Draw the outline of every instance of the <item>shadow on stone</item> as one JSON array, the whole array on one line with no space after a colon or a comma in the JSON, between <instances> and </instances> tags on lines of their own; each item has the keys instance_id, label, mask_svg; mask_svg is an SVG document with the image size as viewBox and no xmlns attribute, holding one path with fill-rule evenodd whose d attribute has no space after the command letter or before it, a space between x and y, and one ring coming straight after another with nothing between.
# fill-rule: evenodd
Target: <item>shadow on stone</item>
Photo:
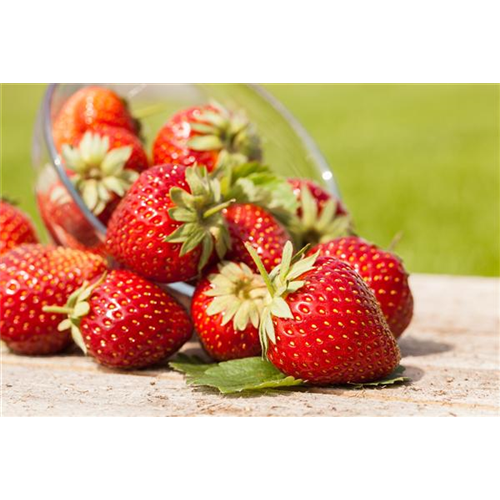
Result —
<instances>
[{"instance_id":1,"label":"shadow on stone","mask_svg":"<svg viewBox=\"0 0 500 500\"><path fill-rule=\"evenodd\" d=\"M453 346L445 343L428 340L419 339L414 337L403 337L399 342L401 353L403 357L410 356L423 356L442 353L449 351L453 348Z\"/></svg>"}]
</instances>

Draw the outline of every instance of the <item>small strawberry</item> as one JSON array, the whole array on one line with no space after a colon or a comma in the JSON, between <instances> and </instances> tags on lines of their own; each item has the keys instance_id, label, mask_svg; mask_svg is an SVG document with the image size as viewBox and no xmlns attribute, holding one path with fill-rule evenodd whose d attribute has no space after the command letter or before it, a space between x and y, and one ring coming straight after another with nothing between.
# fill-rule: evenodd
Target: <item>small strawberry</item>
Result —
<instances>
[{"instance_id":1,"label":"small strawberry","mask_svg":"<svg viewBox=\"0 0 500 500\"><path fill-rule=\"evenodd\" d=\"M253 272L246 264L226 261L213 268L205 278L201 280L195 290L191 305L191 313L197 333L205 349L211 357L219 361L260 355L261 350L258 331L259 317L262 311L267 290L264 282L261 276Z\"/></svg>"},{"instance_id":2,"label":"small strawberry","mask_svg":"<svg viewBox=\"0 0 500 500\"><path fill-rule=\"evenodd\" d=\"M413 313L413 298L408 281L408 275L400 259L392 253L384 250L358 237L351 237L339 238L317 246L310 250L309 254L317 252L321 255L334 257L350 264L360 275L372 290L379 303L391 330L396 338L400 336L410 323Z\"/></svg>"},{"instance_id":3,"label":"small strawberry","mask_svg":"<svg viewBox=\"0 0 500 500\"><path fill-rule=\"evenodd\" d=\"M265 267L270 272L281 260L282 250L286 242L291 239L286 229L270 214L264 209L252 204L233 204L224 210L224 217L227 223L231 240L231 248L225 257L229 260L243 262L256 271L256 265L244 246L247 241L255 248Z\"/></svg>"},{"instance_id":4,"label":"small strawberry","mask_svg":"<svg viewBox=\"0 0 500 500\"><path fill-rule=\"evenodd\" d=\"M30 244L17 247L0 257L0 338L15 352L33 355L57 353L68 346L71 340L68 334L57 330L59 319L57 315L43 312L42 307L50 303L61 305L65 304L70 294L83 284L85 280L91 279L103 273L106 268L105 260L92 254L60 247L47 247L40 245Z\"/></svg>"},{"instance_id":5,"label":"small strawberry","mask_svg":"<svg viewBox=\"0 0 500 500\"><path fill-rule=\"evenodd\" d=\"M57 150L61 151L63 144L74 144L75 140L88 130L97 125L107 125L124 129L134 134L138 132L138 123L131 115L123 99L110 89L94 86L89 86L81 89L76 92L65 102L53 123L53 137Z\"/></svg>"},{"instance_id":6,"label":"small strawberry","mask_svg":"<svg viewBox=\"0 0 500 500\"><path fill-rule=\"evenodd\" d=\"M205 166L210 173L217 165L222 152L226 160L233 159L240 163L253 160L260 160L261 156L260 140L255 131L253 126L242 113L232 113L216 103L208 105L190 108L177 113L165 124L158 134L153 146L153 158L155 164L174 163L186 166L197 164Z\"/></svg>"},{"instance_id":7,"label":"small strawberry","mask_svg":"<svg viewBox=\"0 0 500 500\"><path fill-rule=\"evenodd\" d=\"M277 369L285 374L316 385L373 382L391 373L398 365L400 358L399 349L373 294L366 284L348 264L330 257L320 257L316 254L299 260L297 256L292 259L292 244L286 243L281 264L268 275L253 248L247 244L247 249L253 256L266 283L269 292L260 322L259 332L264 352Z\"/></svg>"},{"instance_id":8,"label":"small strawberry","mask_svg":"<svg viewBox=\"0 0 500 500\"><path fill-rule=\"evenodd\" d=\"M196 166L186 168L180 165L162 165L153 167L143 172L114 212L108 225L107 238L107 249L121 263L146 278L165 283L188 280L195 277L212 258L214 247L221 259L230 245L229 234L221 211L231 203L222 201L219 182L209 177L205 168Z\"/></svg>"},{"instance_id":9,"label":"small strawberry","mask_svg":"<svg viewBox=\"0 0 500 500\"><path fill-rule=\"evenodd\" d=\"M131 369L142 368L153 365L175 353L190 338L192 330L191 322L185 310L173 297L156 285L127 270L116 270L105 274L91 284L85 284L71 295L65 307L45 307L46 312L67 314L68 318L62 321L58 328L62 331L70 331L73 338L79 347L101 364L112 368Z\"/></svg>"},{"instance_id":10,"label":"small strawberry","mask_svg":"<svg viewBox=\"0 0 500 500\"><path fill-rule=\"evenodd\" d=\"M119 201L137 178L140 172L148 168L148 161L146 155L138 138L126 130L99 124L93 132L88 131L76 140L75 145L71 146L66 144L62 146L62 152L66 167L71 179L89 210L106 224Z\"/></svg>"},{"instance_id":11,"label":"small strawberry","mask_svg":"<svg viewBox=\"0 0 500 500\"><path fill-rule=\"evenodd\" d=\"M302 244L314 244L329 240L335 237L351 233L351 222L350 217L342 202L311 180L294 178L289 178L288 181L298 202L296 217L290 225L290 229L296 240Z\"/></svg>"},{"instance_id":12,"label":"small strawberry","mask_svg":"<svg viewBox=\"0 0 500 500\"><path fill-rule=\"evenodd\" d=\"M6 201L0 199L0 256L14 247L24 243L36 243L38 240L34 227L29 217L19 209Z\"/></svg>"},{"instance_id":13,"label":"small strawberry","mask_svg":"<svg viewBox=\"0 0 500 500\"><path fill-rule=\"evenodd\" d=\"M78 250L86 250L101 255L105 255L104 246L97 234L95 229L88 220L75 202L62 182L58 180L54 180L47 191L39 190L36 195L37 203L42 220L54 243Z\"/></svg>"}]
</instances>

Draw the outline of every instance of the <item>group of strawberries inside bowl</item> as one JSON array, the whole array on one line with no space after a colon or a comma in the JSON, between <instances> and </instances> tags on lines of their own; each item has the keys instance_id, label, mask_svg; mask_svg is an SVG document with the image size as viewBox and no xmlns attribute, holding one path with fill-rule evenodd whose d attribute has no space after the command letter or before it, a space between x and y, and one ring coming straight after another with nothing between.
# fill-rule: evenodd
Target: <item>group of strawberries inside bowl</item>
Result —
<instances>
[{"instance_id":1,"label":"group of strawberries inside bowl","mask_svg":"<svg viewBox=\"0 0 500 500\"><path fill-rule=\"evenodd\" d=\"M29 218L9 202L1 200L0 283L0 337L13 352L28 355L56 354L74 343L103 366L119 369L138 369L156 365L175 354L191 337L194 330L207 355L218 363L256 357L284 377L310 385L363 384L385 379L398 368L401 356L397 340L409 324L414 310L407 272L398 256L362 239L355 232L349 212L341 201L311 180L279 176L264 163L259 132L241 109L227 109L215 102L182 110L173 115L155 136L151 161L141 141L140 125L119 95L104 87L90 86L78 90L66 101L53 121L53 140L67 174L86 206L107 227L106 240L91 252L79 245L57 246L40 244ZM39 211L49 231L61 219L71 222L73 232L88 230L88 224L72 200L54 205L61 184L57 180L45 196L38 196ZM190 282L195 288L188 312L164 285L181 281Z\"/></svg>"}]
</instances>

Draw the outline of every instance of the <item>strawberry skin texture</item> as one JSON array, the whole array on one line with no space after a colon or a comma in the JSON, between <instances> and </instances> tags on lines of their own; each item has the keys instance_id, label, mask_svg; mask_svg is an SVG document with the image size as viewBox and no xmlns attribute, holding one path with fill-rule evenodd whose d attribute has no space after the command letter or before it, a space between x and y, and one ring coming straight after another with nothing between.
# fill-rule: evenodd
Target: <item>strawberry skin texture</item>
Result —
<instances>
[{"instance_id":1,"label":"strawberry skin texture","mask_svg":"<svg viewBox=\"0 0 500 500\"><path fill-rule=\"evenodd\" d=\"M106 263L102 258L85 252L64 248L30 244L17 247L0 257L0 337L13 352L31 355L53 354L61 351L71 343L71 338L68 332L58 332L57 327L60 321L59 314L45 313L41 309L46 305L56 305L63 306L71 293L82 285L85 280L90 280L106 271Z\"/></svg>"},{"instance_id":2,"label":"strawberry skin texture","mask_svg":"<svg viewBox=\"0 0 500 500\"><path fill-rule=\"evenodd\" d=\"M205 111L211 111L218 114L218 110L213 106L207 105L205 106L193 107L175 114L162 128L159 132L153 145L153 163L156 165L168 163L175 163L186 166L191 166L195 164L204 165L209 172L213 170L216 164L219 155L219 151L197 151L190 148L187 144L189 140L199 134L191 129L190 122L196 122L203 123L199 118L201 113Z\"/></svg>"},{"instance_id":3,"label":"strawberry skin texture","mask_svg":"<svg viewBox=\"0 0 500 500\"><path fill-rule=\"evenodd\" d=\"M391 330L395 337L399 337L410 324L413 314L413 298L408 281L408 275L401 261L397 256L378 247L358 237L351 237L339 238L326 243L318 245L308 253L319 251L321 255L335 257L350 264L361 276L375 294Z\"/></svg>"},{"instance_id":4,"label":"strawberry skin texture","mask_svg":"<svg viewBox=\"0 0 500 500\"><path fill-rule=\"evenodd\" d=\"M333 198L333 196L318 184L308 179L294 178L288 178L287 181L292 187L295 196L299 202L299 207L297 211L298 216L302 216L302 210L300 206L301 198L301 189L304 185L308 188L316 202L318 209L318 214L320 215L322 209L326 202ZM348 212L340 200L337 200L337 206L336 215L346 215Z\"/></svg>"},{"instance_id":5,"label":"strawberry skin texture","mask_svg":"<svg viewBox=\"0 0 500 500\"><path fill-rule=\"evenodd\" d=\"M199 283L195 290L191 305L191 315L193 319L195 329L202 344L207 353L215 360L220 361L256 356L261 354L261 348L259 338L258 328L254 327L250 322L244 330L237 330L231 321L222 326L222 322L224 318L223 314L209 315L205 312L214 298L204 294L213 287L206 276ZM217 273L217 267L213 267L207 274Z\"/></svg>"},{"instance_id":6,"label":"strawberry skin texture","mask_svg":"<svg viewBox=\"0 0 500 500\"><path fill-rule=\"evenodd\" d=\"M26 243L37 243L38 239L32 223L28 216L16 207L0 199L0 256L14 247Z\"/></svg>"},{"instance_id":7,"label":"strawberry skin texture","mask_svg":"<svg viewBox=\"0 0 500 500\"><path fill-rule=\"evenodd\" d=\"M255 263L245 247L245 242L249 242L254 247L268 272L281 262L282 250L286 242L291 239L286 229L267 211L253 204L233 204L223 211L226 220L231 238L231 247L226 256L227 260L246 263L253 270L258 271Z\"/></svg>"},{"instance_id":8,"label":"strawberry skin texture","mask_svg":"<svg viewBox=\"0 0 500 500\"><path fill-rule=\"evenodd\" d=\"M117 270L109 273L103 282L93 291L89 300L90 312L81 320L80 329L88 353L105 366L124 369L142 368L153 365L175 353L191 336L192 324L184 308L172 297L156 285L127 270Z\"/></svg>"},{"instance_id":9,"label":"strawberry skin texture","mask_svg":"<svg viewBox=\"0 0 500 500\"><path fill-rule=\"evenodd\" d=\"M116 209L109 221L107 235L107 247L109 252L117 261L146 278L156 281L166 283L191 279L198 274L197 267L201 252L199 246L181 257L180 252L182 244L178 243L168 243L163 240L182 224L170 218L168 210L174 206L169 194L171 188L175 186L190 192L189 187L185 179L185 167L178 165L159 165L151 168L143 172Z\"/></svg>"},{"instance_id":10,"label":"strawberry skin texture","mask_svg":"<svg viewBox=\"0 0 500 500\"><path fill-rule=\"evenodd\" d=\"M305 380L315 385L358 383L377 380L391 373L397 366L400 359L400 352L373 294L357 273L347 264L339 260L327 257L319 257L313 270L305 273L297 279L305 281L302 288L285 298L293 314L293 319L273 318L276 335L276 343L270 341L267 355L269 359L279 370L288 375Z\"/></svg>"},{"instance_id":11,"label":"strawberry skin texture","mask_svg":"<svg viewBox=\"0 0 500 500\"><path fill-rule=\"evenodd\" d=\"M79 90L70 97L64 104L53 123L53 137L56 148L60 151L63 144L72 144L76 138L90 128L98 124L103 124L126 129L134 134L138 132L137 124L128 110L124 101L113 91L102 87L90 86Z\"/></svg>"}]
</instances>

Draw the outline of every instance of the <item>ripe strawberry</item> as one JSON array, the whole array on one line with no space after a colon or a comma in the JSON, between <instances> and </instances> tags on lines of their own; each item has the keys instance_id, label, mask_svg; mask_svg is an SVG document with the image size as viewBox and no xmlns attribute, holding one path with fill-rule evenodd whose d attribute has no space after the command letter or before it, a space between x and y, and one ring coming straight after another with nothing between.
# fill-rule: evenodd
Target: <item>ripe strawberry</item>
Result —
<instances>
[{"instance_id":1,"label":"ripe strawberry","mask_svg":"<svg viewBox=\"0 0 500 500\"><path fill-rule=\"evenodd\" d=\"M230 158L241 163L253 160L260 160L261 156L260 141L253 126L242 113L232 113L216 103L208 105L190 108L177 113L165 124L158 134L153 146L153 158L155 164L174 163L190 167L196 163L205 166L210 172L217 166L221 152L226 159Z\"/></svg>"},{"instance_id":2,"label":"ripe strawberry","mask_svg":"<svg viewBox=\"0 0 500 500\"><path fill-rule=\"evenodd\" d=\"M119 201L137 178L140 172L148 168L148 161L146 155L138 138L126 130L105 125L98 125L93 132L88 131L76 139L73 146L66 144L62 146L62 150L65 166L77 190L81 195L87 206L105 225Z\"/></svg>"},{"instance_id":3,"label":"ripe strawberry","mask_svg":"<svg viewBox=\"0 0 500 500\"><path fill-rule=\"evenodd\" d=\"M287 242L280 265L268 276L251 245L246 245L258 264L270 292L262 315L259 330L263 347L270 361L283 373L318 385L367 382L379 379L391 373L399 364L400 352L373 294L361 278L348 264L333 258L314 255L298 260L296 256L292 261L292 244Z\"/></svg>"},{"instance_id":4,"label":"ripe strawberry","mask_svg":"<svg viewBox=\"0 0 500 500\"><path fill-rule=\"evenodd\" d=\"M84 250L100 255L105 255L104 246L97 234L94 228L86 218L61 181L55 180L49 187L47 191L39 190L36 197L40 214L45 226L49 233L54 243L78 250Z\"/></svg>"},{"instance_id":5,"label":"ripe strawberry","mask_svg":"<svg viewBox=\"0 0 500 500\"><path fill-rule=\"evenodd\" d=\"M319 252L321 255L334 257L348 263L357 271L372 290L379 303L391 330L396 338L400 336L410 323L413 313L413 298L408 281L408 275L400 259L390 252L385 251L361 238L353 236L333 240L315 247L309 253Z\"/></svg>"},{"instance_id":6,"label":"ripe strawberry","mask_svg":"<svg viewBox=\"0 0 500 500\"><path fill-rule=\"evenodd\" d=\"M263 300L266 295L266 286L261 276L255 273L245 264L226 261L213 268L197 286L191 304L191 313L196 331L205 349L211 357L219 361L242 358L259 355L261 351L258 329L259 320L264 304Z\"/></svg>"},{"instance_id":7,"label":"ripe strawberry","mask_svg":"<svg viewBox=\"0 0 500 500\"><path fill-rule=\"evenodd\" d=\"M290 225L291 232L302 245L313 244L329 240L335 237L351 233L351 222L350 217L342 202L311 180L294 178L289 178L288 182L291 186L298 203L296 217Z\"/></svg>"},{"instance_id":8,"label":"ripe strawberry","mask_svg":"<svg viewBox=\"0 0 500 500\"><path fill-rule=\"evenodd\" d=\"M28 216L16 207L5 201L0 199L0 256L14 247L24 243L36 243L38 239L32 223Z\"/></svg>"},{"instance_id":9,"label":"ripe strawberry","mask_svg":"<svg viewBox=\"0 0 500 500\"><path fill-rule=\"evenodd\" d=\"M195 166L186 168L177 164L156 166L143 172L114 212L109 222L107 234L107 249L121 263L144 277L164 283L188 280L197 276L199 271L211 260L214 246L220 259L230 244L229 235L221 212L230 202L223 202L218 181L209 178L206 169Z\"/></svg>"},{"instance_id":10,"label":"ripe strawberry","mask_svg":"<svg viewBox=\"0 0 500 500\"><path fill-rule=\"evenodd\" d=\"M103 273L106 268L105 261L100 257L76 250L59 247L47 247L40 245L30 244L17 247L0 257L0 338L15 352L32 355L56 353L64 349L71 341L69 334L57 330L59 319L57 315L43 312L42 308L49 303L61 305L65 304L69 295L85 281Z\"/></svg>"},{"instance_id":11,"label":"ripe strawberry","mask_svg":"<svg viewBox=\"0 0 500 500\"><path fill-rule=\"evenodd\" d=\"M136 135L139 128L138 123L131 115L124 100L110 89L94 86L89 86L81 89L76 92L65 102L53 123L53 137L57 150L61 152L63 144L71 144L86 131L99 124L122 128Z\"/></svg>"},{"instance_id":12,"label":"ripe strawberry","mask_svg":"<svg viewBox=\"0 0 500 500\"><path fill-rule=\"evenodd\" d=\"M255 263L245 247L245 242L249 242L255 248L265 267L269 272L280 263L282 250L286 242L291 239L285 228L270 214L265 210L253 204L233 204L224 210L224 216L227 223L231 240L231 248L225 257L229 260L245 263L253 269L257 270Z\"/></svg>"},{"instance_id":13,"label":"ripe strawberry","mask_svg":"<svg viewBox=\"0 0 500 500\"><path fill-rule=\"evenodd\" d=\"M47 311L67 314L68 318L60 323L59 330L70 331L73 338L84 352L94 357L99 363L109 367L126 369L141 368L153 365L175 353L191 336L192 326L188 315L181 305L164 290L131 272L124 270L116 270L105 274L91 284L85 284L73 293L64 307L45 307Z\"/></svg>"}]
</instances>

